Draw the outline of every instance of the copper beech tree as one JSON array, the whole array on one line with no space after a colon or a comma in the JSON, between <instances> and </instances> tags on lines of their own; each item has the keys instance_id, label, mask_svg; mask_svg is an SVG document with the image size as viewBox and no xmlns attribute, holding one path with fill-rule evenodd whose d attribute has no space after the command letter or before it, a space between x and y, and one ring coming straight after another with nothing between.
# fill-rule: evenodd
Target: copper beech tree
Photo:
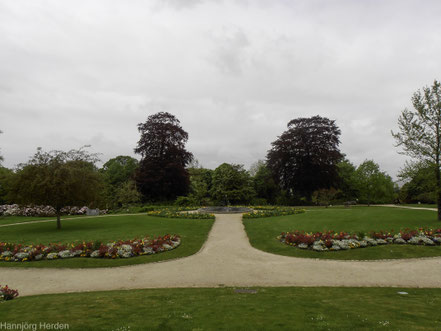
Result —
<instances>
[{"instance_id":1,"label":"copper beech tree","mask_svg":"<svg viewBox=\"0 0 441 331\"><path fill-rule=\"evenodd\" d=\"M299 118L292 120L288 123L288 129L272 143L272 148L268 151L267 158L267 165L273 174L276 181L282 189L286 190L291 195L299 197L305 197L309 202L313 192L319 189L337 187L339 178L337 164L342 160L343 156L340 152L339 147L339 137L341 132L333 120L319 116L315 116L310 118Z\"/></svg>"},{"instance_id":2,"label":"copper beech tree","mask_svg":"<svg viewBox=\"0 0 441 331\"><path fill-rule=\"evenodd\" d=\"M140 139L134 151L142 156L141 160L135 176L137 187L143 196L144 200L156 201L171 200L188 193L190 184L189 175L186 166L193 160L193 155L185 149L185 145L188 139L188 133L181 127L180 122L175 116L167 112L160 112L148 117L146 122L138 124L138 129L141 135Z\"/></svg>"}]
</instances>

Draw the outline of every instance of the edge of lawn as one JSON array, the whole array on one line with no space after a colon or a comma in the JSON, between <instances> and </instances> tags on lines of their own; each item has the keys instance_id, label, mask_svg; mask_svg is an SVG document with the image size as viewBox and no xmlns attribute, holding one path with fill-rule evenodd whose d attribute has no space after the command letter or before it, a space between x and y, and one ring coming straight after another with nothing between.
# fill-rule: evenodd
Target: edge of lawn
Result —
<instances>
[{"instance_id":1,"label":"edge of lawn","mask_svg":"<svg viewBox=\"0 0 441 331\"><path fill-rule=\"evenodd\" d=\"M242 219L249 244L255 249L274 255L315 260L331 260L345 262L375 262L399 260L417 260L428 259L426 260L441 258L441 246L404 245L391 244L385 245L381 245L363 248L337 251L319 252L311 250L305 250L282 243L275 237L270 238L275 242L267 241L274 247L269 248L265 247L265 241L261 241L259 237L249 237L250 229L248 225L257 220L266 221L273 217L267 217L255 219ZM343 209L343 206L333 206L334 208ZM392 256L387 256L387 249Z\"/></svg>"},{"instance_id":2,"label":"edge of lawn","mask_svg":"<svg viewBox=\"0 0 441 331\"><path fill-rule=\"evenodd\" d=\"M203 237L198 240L198 245L193 242L194 248L189 248L189 252L181 254L182 250L182 244L172 250L151 255L147 255L137 256L125 259L121 258L117 259L99 259L80 257L66 259L33 261L27 262L0 262L0 268L32 269L36 268L41 269L80 269L103 268L116 268L127 267L135 265L154 263L158 263L176 260L184 258L198 254L204 247L213 228L214 219L199 219L202 221L211 223L207 232ZM96 216L90 216L90 218L112 216L146 216L146 213L138 213L134 214L115 214ZM188 221L193 219L176 218L173 220ZM75 218L70 218L71 220L76 219L83 219L87 217L79 217ZM20 225L24 225L29 222L16 224ZM46 220L49 222L53 220Z\"/></svg>"}]
</instances>

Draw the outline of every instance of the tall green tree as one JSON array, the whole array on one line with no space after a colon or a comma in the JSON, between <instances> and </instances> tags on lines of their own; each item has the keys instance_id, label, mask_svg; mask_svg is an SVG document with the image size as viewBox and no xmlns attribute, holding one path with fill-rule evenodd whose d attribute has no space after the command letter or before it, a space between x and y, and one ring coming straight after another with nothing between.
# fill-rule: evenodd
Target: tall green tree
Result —
<instances>
[{"instance_id":1,"label":"tall green tree","mask_svg":"<svg viewBox=\"0 0 441 331\"><path fill-rule=\"evenodd\" d=\"M396 146L403 148L399 153L407 155L416 160L434 164L434 169L437 191L438 218L441 222L441 175L440 171L441 143L441 85L436 79L431 87L427 86L415 92L412 97L412 103L414 110L404 109L398 120L399 131L392 134L396 141Z\"/></svg>"},{"instance_id":2,"label":"tall green tree","mask_svg":"<svg viewBox=\"0 0 441 331\"><path fill-rule=\"evenodd\" d=\"M190 191L189 198L194 204L199 205L207 205L210 201L210 192L212 185L212 178L213 170L204 168L199 166L195 166L187 169L190 175Z\"/></svg>"},{"instance_id":3,"label":"tall green tree","mask_svg":"<svg viewBox=\"0 0 441 331\"><path fill-rule=\"evenodd\" d=\"M356 172L356 168L348 159L344 159L337 164L338 169L339 179L338 190L336 198L340 200L349 201L354 201L358 199L359 195L359 190L360 186L358 181L358 177Z\"/></svg>"},{"instance_id":4,"label":"tall green tree","mask_svg":"<svg viewBox=\"0 0 441 331\"><path fill-rule=\"evenodd\" d=\"M271 172L264 161L260 160L251 166L250 172L252 176L253 181L254 189L256 193L256 197L265 201L271 204L275 203L277 196L279 192L279 188L275 182Z\"/></svg>"},{"instance_id":5,"label":"tall green tree","mask_svg":"<svg viewBox=\"0 0 441 331\"><path fill-rule=\"evenodd\" d=\"M188 139L188 133L181 127L180 122L176 117L169 113L165 112L160 112L153 115L149 116L146 122L138 124L138 130L141 136L135 151L136 153L140 154L142 158L135 177L138 189L143 195L145 200L173 200L178 196L182 196L188 193L190 184L188 172L186 168L193 158L193 155L185 149L185 145Z\"/></svg>"},{"instance_id":6,"label":"tall green tree","mask_svg":"<svg viewBox=\"0 0 441 331\"><path fill-rule=\"evenodd\" d=\"M104 197L107 206L116 207L127 204L128 202L127 197L131 195L133 199L128 199L134 201L140 199L136 199L136 185L133 181L135 177L135 173L138 167L138 162L135 158L128 156L118 156L107 161L99 171L102 173L105 184L104 191ZM122 199L119 198L124 196L127 198Z\"/></svg>"},{"instance_id":7,"label":"tall green tree","mask_svg":"<svg viewBox=\"0 0 441 331\"><path fill-rule=\"evenodd\" d=\"M319 116L315 116L310 118L300 118L292 120L288 123L288 128L277 140L272 143L272 148L268 151L267 158L267 165L273 174L274 178L281 188L289 192L305 197L310 202L312 193L317 189L335 187L338 181L338 170L337 165L343 156L339 149L339 137L341 132L333 120Z\"/></svg>"},{"instance_id":8,"label":"tall green tree","mask_svg":"<svg viewBox=\"0 0 441 331\"><path fill-rule=\"evenodd\" d=\"M360 202L369 204L376 203L392 203L394 199L394 184L391 177L385 173L381 171L378 164L371 160L367 160L358 166L356 173L358 179L359 189L359 198Z\"/></svg>"},{"instance_id":9,"label":"tall green tree","mask_svg":"<svg viewBox=\"0 0 441 331\"><path fill-rule=\"evenodd\" d=\"M401 188L399 192L400 200L406 203L414 203L418 202L429 203L436 203L436 181L434 164L417 162L411 164L407 163L405 167L398 175L398 177L406 182Z\"/></svg>"},{"instance_id":10,"label":"tall green tree","mask_svg":"<svg viewBox=\"0 0 441 331\"><path fill-rule=\"evenodd\" d=\"M90 154L83 148L76 150L43 152L40 147L28 163L19 165L19 167L11 182L9 196L11 200L17 203L28 204L36 204L49 205L55 208L57 219L57 228L61 230L61 224L60 217L62 208L68 206L86 205L91 206L97 203L102 185L102 179L95 165L98 160L96 154Z\"/></svg>"},{"instance_id":11,"label":"tall green tree","mask_svg":"<svg viewBox=\"0 0 441 331\"><path fill-rule=\"evenodd\" d=\"M4 204L8 202L9 202L7 197L9 193L11 180L13 176L13 171L7 168L0 166L0 204Z\"/></svg>"},{"instance_id":12,"label":"tall green tree","mask_svg":"<svg viewBox=\"0 0 441 331\"><path fill-rule=\"evenodd\" d=\"M211 195L214 201L221 204L224 203L239 204L244 203L248 203L255 197L255 191L254 191L251 177L248 172L244 169L242 165L223 163L213 171L212 182Z\"/></svg>"}]
</instances>

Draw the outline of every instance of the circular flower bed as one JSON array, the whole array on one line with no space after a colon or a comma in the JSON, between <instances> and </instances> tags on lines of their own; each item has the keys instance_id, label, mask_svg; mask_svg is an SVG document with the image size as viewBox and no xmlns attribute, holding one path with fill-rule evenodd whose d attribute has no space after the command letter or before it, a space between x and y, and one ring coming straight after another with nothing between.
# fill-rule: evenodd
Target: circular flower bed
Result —
<instances>
[{"instance_id":1,"label":"circular flower bed","mask_svg":"<svg viewBox=\"0 0 441 331\"><path fill-rule=\"evenodd\" d=\"M0 242L0 261L17 262L63 259L78 257L105 258L109 258L113 259L120 258L128 258L136 256L154 254L171 250L180 245L182 239L177 235L166 235L161 237L137 239L123 241L123 240L111 242L105 244L97 241L93 242L72 243L67 245L54 243L47 245L26 245Z\"/></svg>"},{"instance_id":2,"label":"circular flower bed","mask_svg":"<svg viewBox=\"0 0 441 331\"><path fill-rule=\"evenodd\" d=\"M243 214L243 218L247 219L254 218L258 218L289 215L304 213L306 209L301 209L290 207L268 206L258 206L254 207L249 207L253 209L253 212L245 213Z\"/></svg>"},{"instance_id":3,"label":"circular flower bed","mask_svg":"<svg viewBox=\"0 0 441 331\"><path fill-rule=\"evenodd\" d=\"M328 231L324 232L307 233L303 231L284 232L276 238L286 245L295 246L301 249L308 249L320 252L346 250L371 246L394 244L426 245L431 246L441 245L441 229L425 229L421 228L417 230L404 229L398 232L391 231L387 232L383 231L377 232L372 232L368 235L361 233L356 234L354 233Z\"/></svg>"}]
</instances>

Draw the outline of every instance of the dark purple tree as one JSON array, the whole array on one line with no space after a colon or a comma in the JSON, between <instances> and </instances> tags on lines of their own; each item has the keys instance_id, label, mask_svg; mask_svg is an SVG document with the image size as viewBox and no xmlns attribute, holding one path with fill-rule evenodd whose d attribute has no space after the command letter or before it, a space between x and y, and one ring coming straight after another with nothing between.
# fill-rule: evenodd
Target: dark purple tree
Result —
<instances>
[{"instance_id":1,"label":"dark purple tree","mask_svg":"<svg viewBox=\"0 0 441 331\"><path fill-rule=\"evenodd\" d=\"M292 195L306 197L309 202L312 194L316 189L335 187L338 185L338 171L337 164L343 157L339 149L339 137L341 132L333 120L319 116L315 116L310 118L300 118L292 120L288 123L288 129L272 143L272 148L268 151L267 158L267 165L273 174L274 178L281 188L287 191Z\"/></svg>"},{"instance_id":2,"label":"dark purple tree","mask_svg":"<svg viewBox=\"0 0 441 331\"><path fill-rule=\"evenodd\" d=\"M185 167L193 160L193 155L185 149L185 145L188 139L188 134L182 128L178 119L170 113L164 112L160 112L153 115L149 116L146 122L138 124L138 129L141 134L141 137L135 150L142 157L135 176L138 189L142 194L145 200L150 200L154 201L175 199L178 196L187 194L189 189L190 182L188 173Z\"/></svg>"}]
</instances>

